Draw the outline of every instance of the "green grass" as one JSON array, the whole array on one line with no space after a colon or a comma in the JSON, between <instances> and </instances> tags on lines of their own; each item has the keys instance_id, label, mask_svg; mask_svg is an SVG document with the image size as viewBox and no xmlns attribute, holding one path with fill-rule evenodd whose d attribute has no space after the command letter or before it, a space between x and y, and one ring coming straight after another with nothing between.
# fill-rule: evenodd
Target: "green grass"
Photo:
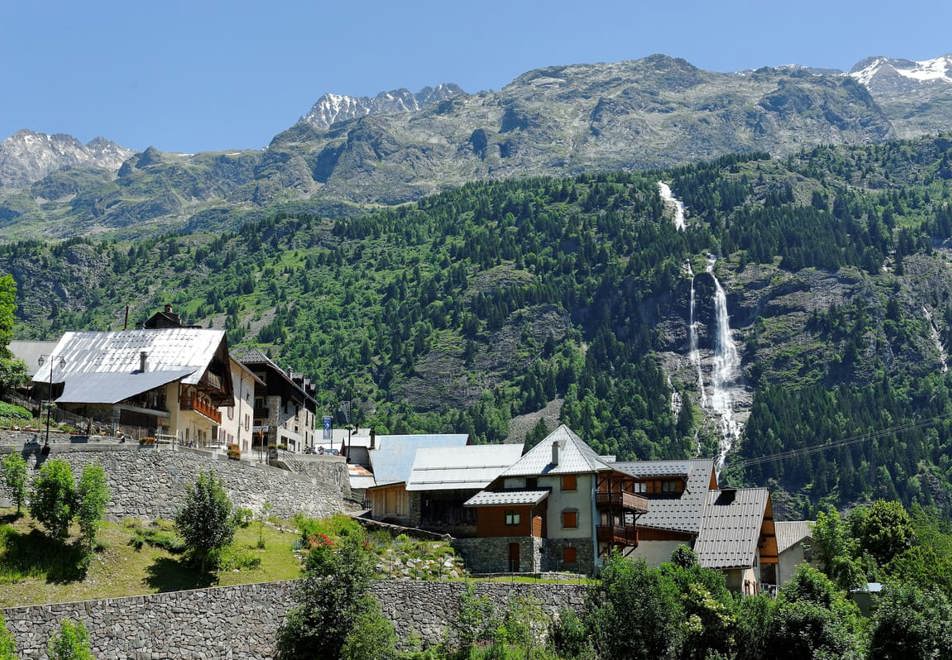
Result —
<instances>
[{"instance_id":1,"label":"green grass","mask_svg":"<svg viewBox=\"0 0 952 660\"><path fill-rule=\"evenodd\" d=\"M258 549L258 529L256 523L237 530L235 540L222 556L223 569L215 573L204 573L184 561L175 544L174 533L168 520L152 524L129 522L103 524L99 537L99 547L87 567L83 567L82 556L75 544L77 529L67 543L51 541L39 526L26 516L15 520L11 510L0 510L0 608L18 606L127 596L219 585L223 586L292 579L301 576L300 562L295 552L298 535L269 526L264 527L265 549Z\"/></svg>"}]
</instances>

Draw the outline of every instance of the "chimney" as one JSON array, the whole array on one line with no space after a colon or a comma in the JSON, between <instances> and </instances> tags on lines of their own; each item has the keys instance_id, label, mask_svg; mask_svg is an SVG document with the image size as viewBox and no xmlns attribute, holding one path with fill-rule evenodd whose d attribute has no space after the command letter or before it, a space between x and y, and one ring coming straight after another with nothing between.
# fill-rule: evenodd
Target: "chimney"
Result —
<instances>
[{"instance_id":1,"label":"chimney","mask_svg":"<svg viewBox=\"0 0 952 660\"><path fill-rule=\"evenodd\" d=\"M141 351L139 356L140 360L140 372L145 373L147 370L148 364L147 359L148 355L146 351Z\"/></svg>"},{"instance_id":2,"label":"chimney","mask_svg":"<svg viewBox=\"0 0 952 660\"><path fill-rule=\"evenodd\" d=\"M164 305L164 312L167 314L171 314L173 311L173 307L172 305L168 303Z\"/></svg>"},{"instance_id":3,"label":"chimney","mask_svg":"<svg viewBox=\"0 0 952 660\"><path fill-rule=\"evenodd\" d=\"M375 444L376 436L374 428L370 428L370 438L369 449L373 450L374 448L375 450Z\"/></svg>"},{"instance_id":4,"label":"chimney","mask_svg":"<svg viewBox=\"0 0 952 660\"><path fill-rule=\"evenodd\" d=\"M556 466L559 464L559 459L560 443L556 440L552 445L552 459L551 463Z\"/></svg>"}]
</instances>

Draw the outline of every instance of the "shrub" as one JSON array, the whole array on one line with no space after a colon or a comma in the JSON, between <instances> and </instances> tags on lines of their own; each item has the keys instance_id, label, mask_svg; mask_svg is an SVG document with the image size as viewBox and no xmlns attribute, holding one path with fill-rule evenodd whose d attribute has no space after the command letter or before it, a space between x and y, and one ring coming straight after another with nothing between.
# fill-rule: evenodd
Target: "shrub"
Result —
<instances>
[{"instance_id":1,"label":"shrub","mask_svg":"<svg viewBox=\"0 0 952 660\"><path fill-rule=\"evenodd\" d=\"M347 635L341 648L340 656L341 660L390 660L396 657L396 633L393 625L381 612L378 601L370 595L364 595L364 601L358 607L359 612L353 622L351 630Z\"/></svg>"},{"instance_id":2,"label":"shrub","mask_svg":"<svg viewBox=\"0 0 952 660\"><path fill-rule=\"evenodd\" d=\"M0 614L0 660L16 660L16 650L15 641L12 635L6 627L2 614Z\"/></svg>"},{"instance_id":3,"label":"shrub","mask_svg":"<svg viewBox=\"0 0 952 660\"><path fill-rule=\"evenodd\" d=\"M104 470L100 465L92 464L84 467L77 490L76 511L84 545L91 549L95 544L95 540L98 527L103 518L110 495L106 480L106 475Z\"/></svg>"},{"instance_id":4,"label":"shrub","mask_svg":"<svg viewBox=\"0 0 952 660\"><path fill-rule=\"evenodd\" d=\"M64 539L68 536L70 523L75 511L75 497L73 476L69 463L60 459L52 459L43 464L38 476L34 479L30 505L31 515L45 527L54 538Z\"/></svg>"},{"instance_id":5,"label":"shrub","mask_svg":"<svg viewBox=\"0 0 952 660\"><path fill-rule=\"evenodd\" d=\"M221 484L211 472L201 472L194 484L187 488L184 507L180 510L175 520L176 527L193 561L199 564L203 571L207 569L209 560L215 558L214 553L232 542L235 530L235 523L232 514L232 506L227 494Z\"/></svg>"},{"instance_id":6,"label":"shrub","mask_svg":"<svg viewBox=\"0 0 952 660\"><path fill-rule=\"evenodd\" d=\"M235 510L234 515L234 521L236 526L243 529L248 527L254 518L254 514L251 509L244 507L240 507Z\"/></svg>"},{"instance_id":7,"label":"shrub","mask_svg":"<svg viewBox=\"0 0 952 660\"><path fill-rule=\"evenodd\" d=\"M88 632L82 623L65 619L61 624L59 633L54 633L49 640L47 652L50 660L95 660L90 648L90 641Z\"/></svg>"},{"instance_id":8,"label":"shrub","mask_svg":"<svg viewBox=\"0 0 952 660\"><path fill-rule=\"evenodd\" d=\"M250 550L242 548L226 547L216 552L216 563L220 570L226 571L241 570L252 570L260 567L261 563L261 558Z\"/></svg>"},{"instance_id":9,"label":"shrub","mask_svg":"<svg viewBox=\"0 0 952 660\"><path fill-rule=\"evenodd\" d=\"M588 637L588 633L584 623L574 610L566 608L560 611L558 619L553 622L550 628L550 640L555 651L560 657L577 658L589 655L593 652Z\"/></svg>"},{"instance_id":10,"label":"shrub","mask_svg":"<svg viewBox=\"0 0 952 660\"><path fill-rule=\"evenodd\" d=\"M132 539L128 542L138 551L146 544L163 549L172 554L179 554L186 550L184 541L172 530L163 528L162 523L154 522L148 527L143 527L141 523L126 526L130 528L133 534Z\"/></svg>"},{"instance_id":11,"label":"shrub","mask_svg":"<svg viewBox=\"0 0 952 660\"><path fill-rule=\"evenodd\" d=\"M915 658L952 658L952 607L943 594L937 591L924 591L910 584L887 587L881 598L873 617L870 654L872 660L903 660Z\"/></svg>"},{"instance_id":12,"label":"shrub","mask_svg":"<svg viewBox=\"0 0 952 660\"><path fill-rule=\"evenodd\" d=\"M28 422L33 419L32 413L24 407L14 404L2 401L0 401L0 418L6 418L26 421Z\"/></svg>"},{"instance_id":13,"label":"shrub","mask_svg":"<svg viewBox=\"0 0 952 660\"><path fill-rule=\"evenodd\" d=\"M10 495L11 500L16 503L18 517L22 512L22 506L26 499L27 479L27 463L19 453L10 453L3 459L2 466L4 479L4 483Z\"/></svg>"}]
</instances>

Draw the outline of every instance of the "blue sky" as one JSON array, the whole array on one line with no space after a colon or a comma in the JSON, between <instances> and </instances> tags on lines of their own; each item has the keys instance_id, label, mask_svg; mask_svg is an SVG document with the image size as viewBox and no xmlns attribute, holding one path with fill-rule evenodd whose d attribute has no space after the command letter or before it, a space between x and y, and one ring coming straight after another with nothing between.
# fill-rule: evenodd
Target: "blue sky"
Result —
<instances>
[{"instance_id":1,"label":"blue sky","mask_svg":"<svg viewBox=\"0 0 952 660\"><path fill-rule=\"evenodd\" d=\"M454 81L470 91L500 87L525 70L546 65L639 58L657 52L683 57L703 68L726 71L793 62L846 69L863 57L876 54L922 59L952 51L952 2L811 1L784 2L719 0L715 2L549 0L545 2L375 1L336 0L329 2L268 0L223 2L163 0L154 2L3 0L0 4L0 138L20 128L73 134L85 141L99 134L138 149L153 145L164 150L189 151L265 146L273 135L294 123L324 91L361 95L397 87L416 89L435 82Z\"/></svg>"}]
</instances>

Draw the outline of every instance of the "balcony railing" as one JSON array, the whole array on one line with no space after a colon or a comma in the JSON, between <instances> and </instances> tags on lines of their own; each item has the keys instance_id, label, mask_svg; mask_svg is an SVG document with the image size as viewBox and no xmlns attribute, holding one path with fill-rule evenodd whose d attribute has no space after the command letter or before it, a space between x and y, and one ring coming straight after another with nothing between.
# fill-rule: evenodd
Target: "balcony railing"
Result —
<instances>
[{"instance_id":1,"label":"balcony railing","mask_svg":"<svg viewBox=\"0 0 952 660\"><path fill-rule=\"evenodd\" d=\"M596 493L596 502L598 506L605 507L615 507L638 512L644 513L648 511L648 500L640 496L624 492L608 492L600 491Z\"/></svg>"},{"instance_id":2,"label":"balcony railing","mask_svg":"<svg viewBox=\"0 0 952 660\"><path fill-rule=\"evenodd\" d=\"M596 526L596 533L598 542L634 546L638 546L638 532L636 527L632 526L625 527L607 526Z\"/></svg>"},{"instance_id":3,"label":"balcony railing","mask_svg":"<svg viewBox=\"0 0 952 660\"><path fill-rule=\"evenodd\" d=\"M179 404L181 410L191 410L200 414L215 422L217 424L221 424L222 419L221 414L216 407L196 395L180 397Z\"/></svg>"}]
</instances>

